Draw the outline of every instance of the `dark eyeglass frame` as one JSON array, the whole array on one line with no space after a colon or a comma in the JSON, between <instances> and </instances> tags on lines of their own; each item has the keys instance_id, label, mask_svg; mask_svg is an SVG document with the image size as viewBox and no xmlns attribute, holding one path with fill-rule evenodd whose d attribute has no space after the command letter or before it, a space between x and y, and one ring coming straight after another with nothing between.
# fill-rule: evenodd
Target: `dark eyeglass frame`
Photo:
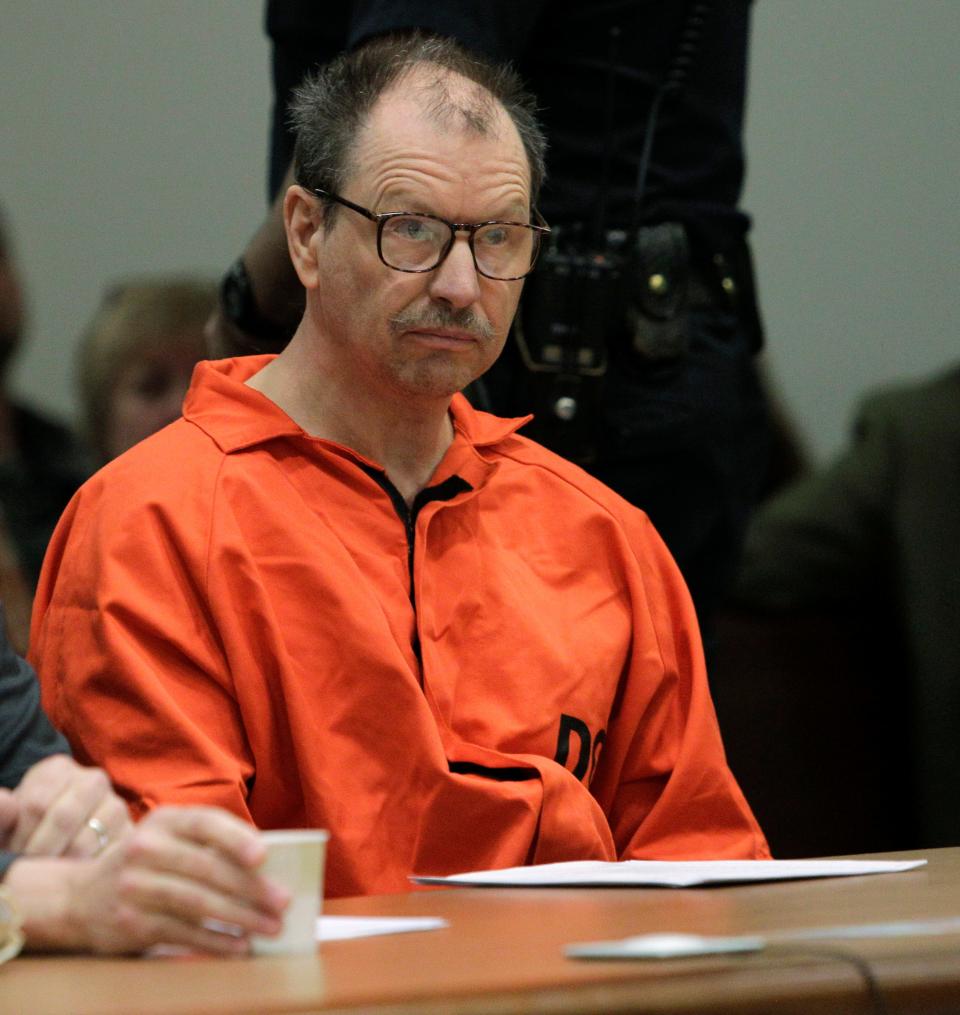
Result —
<instances>
[{"instance_id":1,"label":"dark eyeglass frame","mask_svg":"<svg viewBox=\"0 0 960 1015\"><path fill-rule=\"evenodd\" d=\"M542 236L552 231L537 209L533 208L533 214L540 221L531 223L495 219L477 223L452 223L438 216L425 212L402 211L375 213L336 194L319 188L312 188L312 193L321 199L335 202L363 216L377 225L377 253L383 264L393 270L409 273L427 273L438 269L453 247L458 232L468 233L468 243L476 270L482 276L498 281L510 281L523 279L533 270L539 253ZM386 223L392 219L413 216L430 219L449 227L450 238L442 249L436 263L428 268L400 268L389 263L384 257L382 250L382 234ZM477 231L491 225L517 226L530 229L533 233L533 245L529 269L520 275L507 277L490 276L479 265L474 245L474 236Z\"/></svg>"}]
</instances>

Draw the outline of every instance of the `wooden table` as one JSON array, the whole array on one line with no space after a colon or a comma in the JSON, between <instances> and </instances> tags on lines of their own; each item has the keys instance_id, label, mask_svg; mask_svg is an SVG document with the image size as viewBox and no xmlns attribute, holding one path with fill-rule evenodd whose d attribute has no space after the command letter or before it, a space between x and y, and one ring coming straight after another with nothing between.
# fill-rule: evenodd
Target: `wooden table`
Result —
<instances>
[{"instance_id":1,"label":"wooden table","mask_svg":"<svg viewBox=\"0 0 960 1015\"><path fill-rule=\"evenodd\" d=\"M891 1013L960 1012L960 935L797 944L757 955L648 962L582 962L564 958L563 944L665 930L729 934L818 926L960 915L960 848L884 855L897 858L928 857L929 865L916 871L888 875L700 889L443 889L327 902L329 913L375 915L438 915L450 920L449 929L325 944L315 956L224 960L203 957L136 959L23 956L0 968L0 1011L5 1015L210 1015L214 1013L367 1012L381 1015L459 1013L643 1012L648 1013L851 1013L875 1011L858 958L868 963Z\"/></svg>"}]
</instances>

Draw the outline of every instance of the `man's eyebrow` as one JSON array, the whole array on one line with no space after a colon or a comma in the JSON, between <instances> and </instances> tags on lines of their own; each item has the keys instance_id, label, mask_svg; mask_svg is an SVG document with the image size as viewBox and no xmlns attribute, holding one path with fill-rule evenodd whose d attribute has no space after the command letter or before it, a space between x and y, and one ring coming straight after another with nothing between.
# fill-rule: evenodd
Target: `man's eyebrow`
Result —
<instances>
[{"instance_id":1,"label":"man's eyebrow","mask_svg":"<svg viewBox=\"0 0 960 1015\"><path fill-rule=\"evenodd\" d=\"M395 202L391 199L389 206L381 201L380 214L403 212L427 215L451 222L455 220L441 214L432 206L420 199L401 200ZM526 204L516 203L496 214L490 214L471 220L471 224L493 221L514 222L526 223L532 216Z\"/></svg>"},{"instance_id":2,"label":"man's eyebrow","mask_svg":"<svg viewBox=\"0 0 960 1015\"><path fill-rule=\"evenodd\" d=\"M415 194L405 189L399 189L378 200L371 210L378 214L407 213L428 215L450 223L455 220L440 213L432 202L430 196L421 193ZM516 195L504 195L509 204L500 207L496 213L472 219L468 224L477 224L493 221L525 223L531 222L533 218L532 208L529 202Z\"/></svg>"},{"instance_id":3,"label":"man's eyebrow","mask_svg":"<svg viewBox=\"0 0 960 1015\"><path fill-rule=\"evenodd\" d=\"M426 204L427 199L422 196L415 196L406 191L401 190L392 193L388 196L379 200L376 205L385 212L398 211L420 212L426 214L435 214Z\"/></svg>"}]
</instances>

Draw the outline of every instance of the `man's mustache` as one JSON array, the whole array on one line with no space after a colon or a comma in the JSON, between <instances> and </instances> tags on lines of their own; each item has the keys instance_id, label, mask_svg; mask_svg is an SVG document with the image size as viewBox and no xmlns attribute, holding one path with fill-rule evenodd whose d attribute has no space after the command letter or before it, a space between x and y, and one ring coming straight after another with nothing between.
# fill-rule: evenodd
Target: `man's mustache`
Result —
<instances>
[{"instance_id":1,"label":"man's mustache","mask_svg":"<svg viewBox=\"0 0 960 1015\"><path fill-rule=\"evenodd\" d=\"M487 320L468 308L457 310L441 306L432 306L419 311L411 310L402 311L390 318L389 323L392 332L396 334L407 330L445 328L460 330L479 340L489 340L495 337L495 329Z\"/></svg>"}]
</instances>

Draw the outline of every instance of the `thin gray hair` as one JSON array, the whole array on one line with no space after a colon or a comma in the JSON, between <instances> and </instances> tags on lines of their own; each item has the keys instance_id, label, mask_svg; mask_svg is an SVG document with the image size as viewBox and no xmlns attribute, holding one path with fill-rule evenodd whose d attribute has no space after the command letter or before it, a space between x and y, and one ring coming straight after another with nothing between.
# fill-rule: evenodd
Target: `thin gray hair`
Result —
<instances>
[{"instance_id":1,"label":"thin gray hair","mask_svg":"<svg viewBox=\"0 0 960 1015\"><path fill-rule=\"evenodd\" d=\"M494 64L464 48L454 40L418 31L378 36L355 50L343 53L313 73L296 89L289 113L290 126L295 130L294 177L302 187L339 193L346 184L354 146L378 98L414 71L435 68L438 74L424 88L424 112L440 124L486 134L493 128L499 104L511 118L523 144L530 170L531 204L535 203L545 176L546 138L537 117L535 97L526 90L517 72L508 64ZM454 95L450 87L450 75L459 75L478 86L469 98ZM328 203L327 214L332 215L336 206Z\"/></svg>"}]
</instances>

